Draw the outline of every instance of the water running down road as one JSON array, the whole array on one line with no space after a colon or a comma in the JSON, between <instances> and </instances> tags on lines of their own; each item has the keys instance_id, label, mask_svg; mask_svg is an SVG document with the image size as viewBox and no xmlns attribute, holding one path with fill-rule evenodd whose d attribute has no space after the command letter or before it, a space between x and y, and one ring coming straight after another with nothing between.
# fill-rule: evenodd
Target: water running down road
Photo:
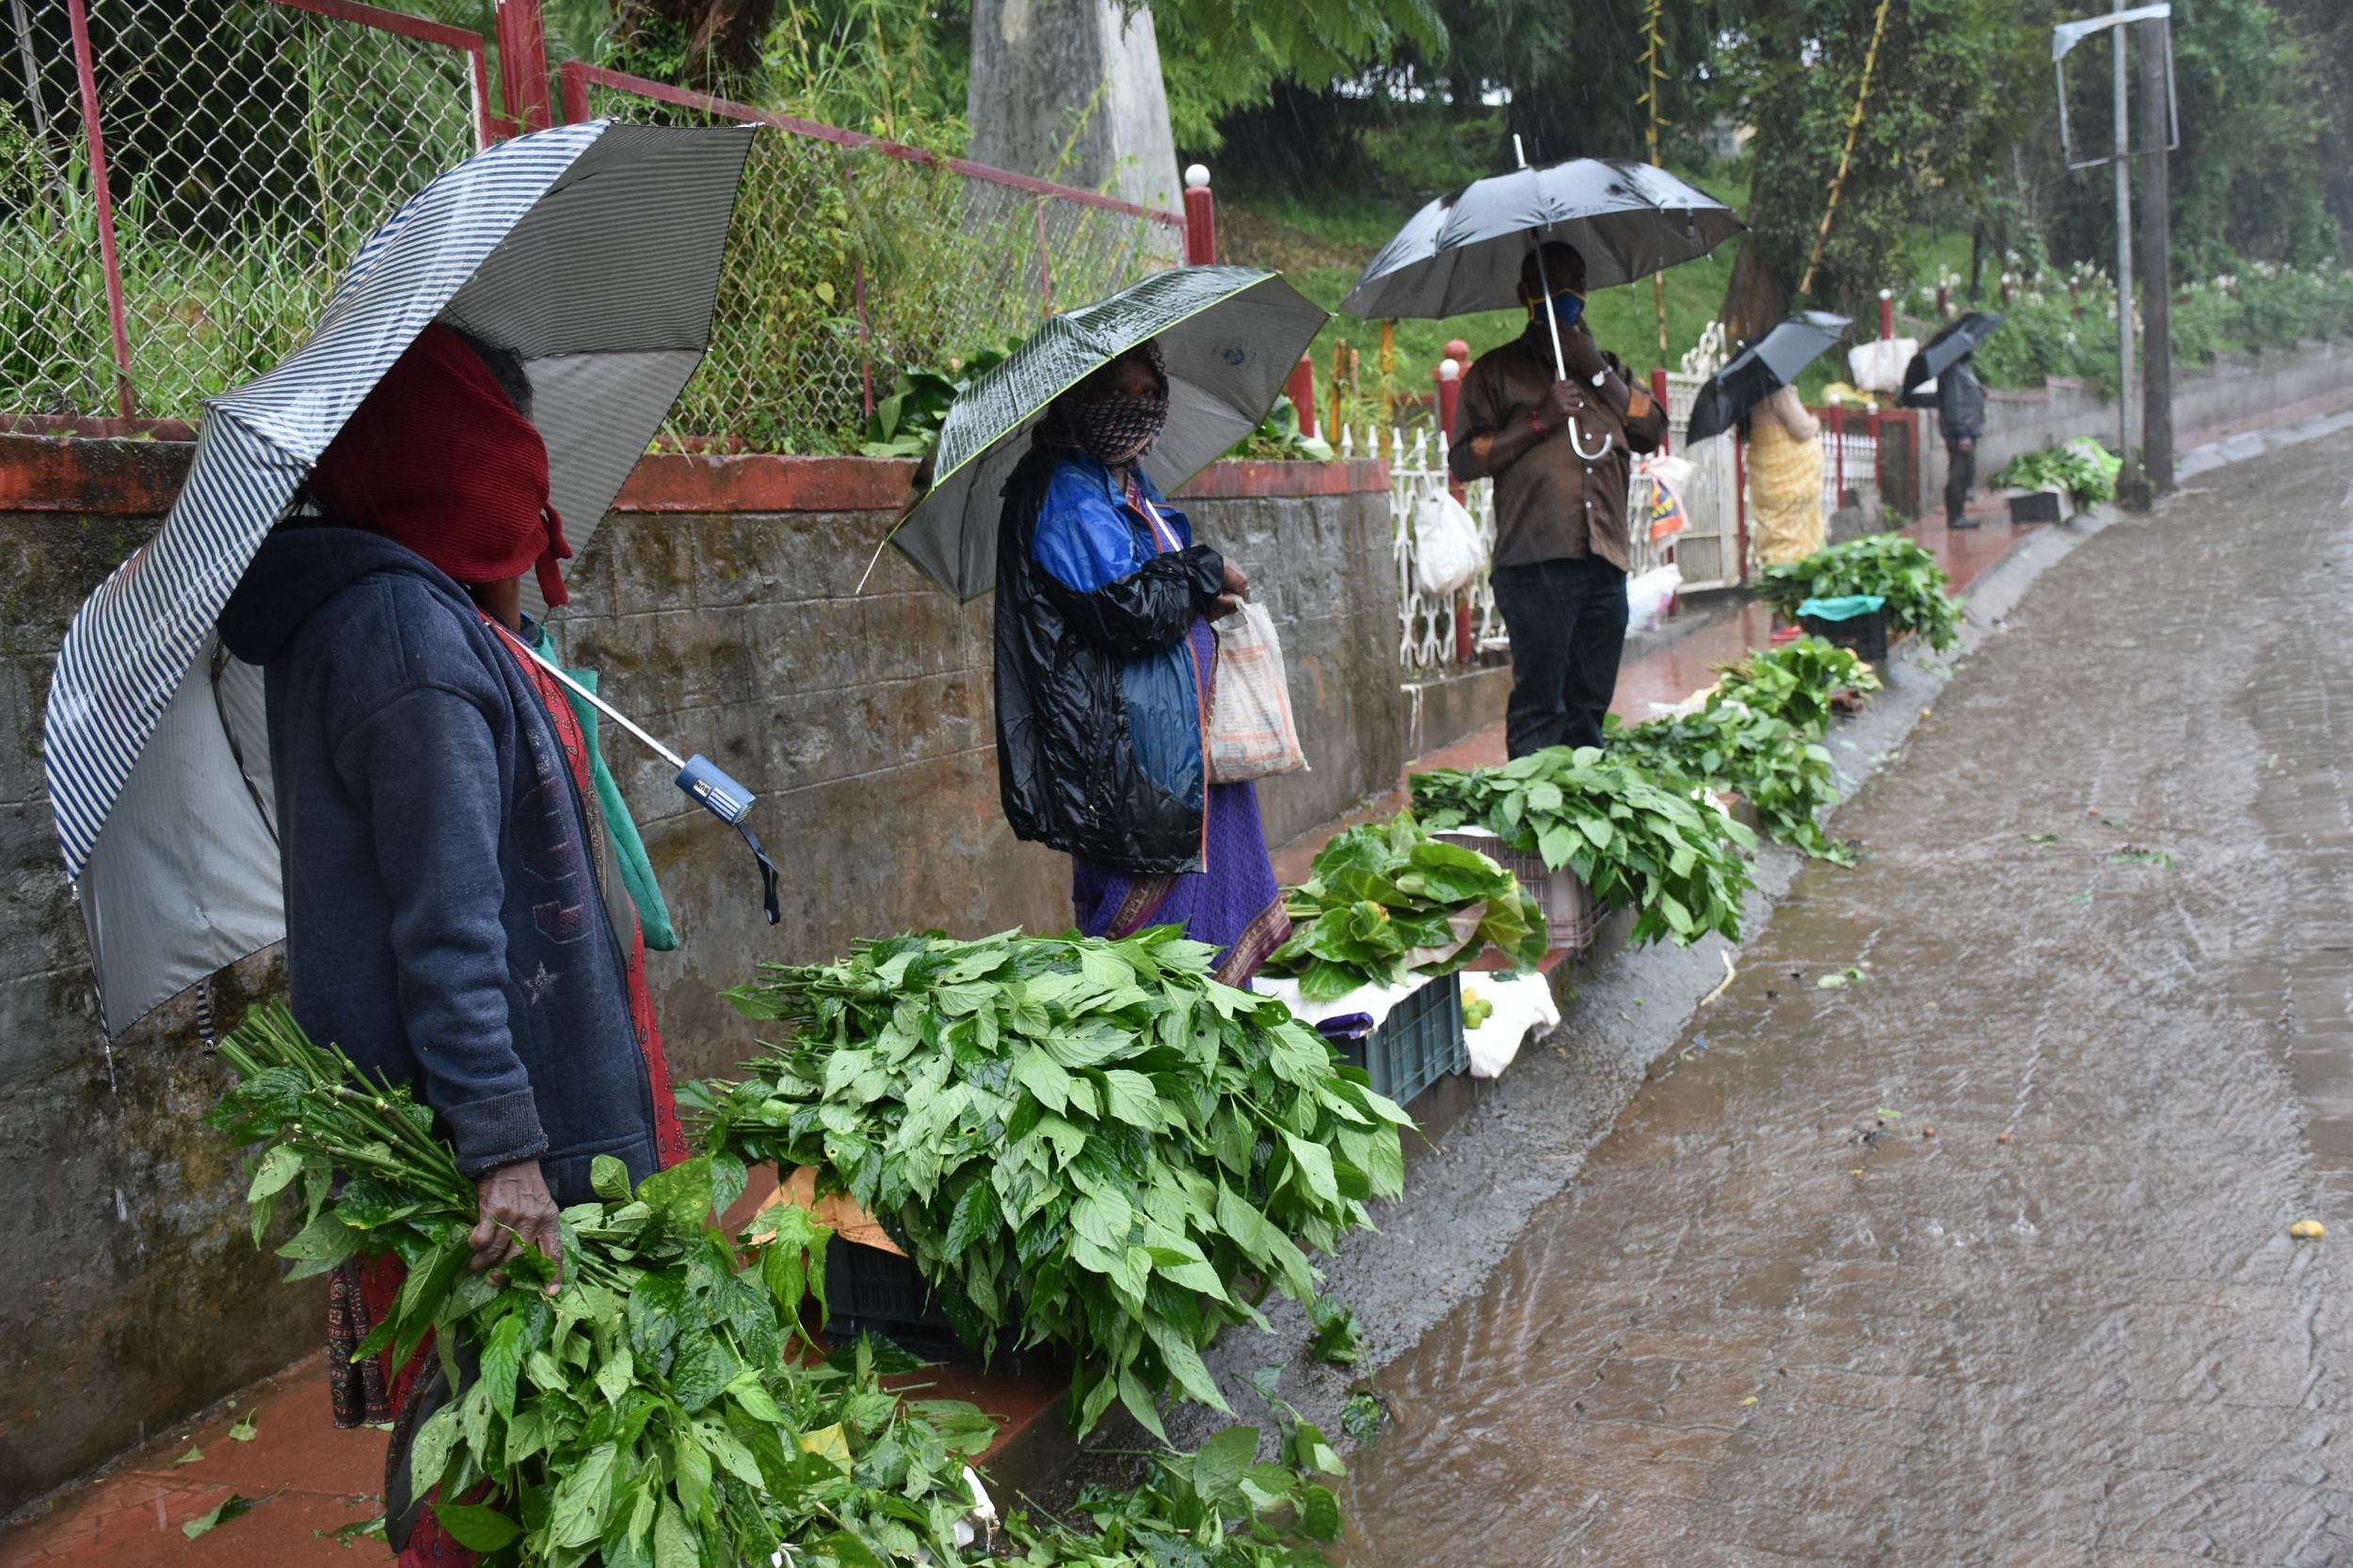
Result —
<instances>
[{"instance_id":1,"label":"water running down road","mask_svg":"<svg viewBox=\"0 0 2353 1568\"><path fill-rule=\"evenodd\" d=\"M2131 1568L2353 1562L2345 1249L2353 1233L2353 450L2334 442L2203 476L2154 519L2117 523L2053 567L1835 824L1867 847L1858 868L1808 867L1743 956L1741 973L1593 1153L1572 1190L1539 1208L1500 1269L1376 1379L1395 1418L1376 1447L1353 1458L1349 1560L1362 1568L1832 1563ZM2292 1242L2287 1227L2307 1215L2331 1224L2325 1241Z\"/></svg>"}]
</instances>

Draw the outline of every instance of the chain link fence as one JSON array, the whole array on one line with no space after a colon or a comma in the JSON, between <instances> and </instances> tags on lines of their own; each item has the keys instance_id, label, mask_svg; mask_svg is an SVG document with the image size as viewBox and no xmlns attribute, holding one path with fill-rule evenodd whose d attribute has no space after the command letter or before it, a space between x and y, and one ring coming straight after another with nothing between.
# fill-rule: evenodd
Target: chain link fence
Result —
<instances>
[{"instance_id":1,"label":"chain link fence","mask_svg":"<svg viewBox=\"0 0 2353 1568\"><path fill-rule=\"evenodd\" d=\"M0 414L196 419L202 399L258 375L301 342L357 244L398 201L481 146L488 128L483 40L476 34L334 0L0 0Z\"/></svg>"},{"instance_id":2,"label":"chain link fence","mask_svg":"<svg viewBox=\"0 0 2353 1568\"><path fill-rule=\"evenodd\" d=\"M951 379L965 358L1027 336L1056 306L1090 302L1178 259L1182 217L572 62L563 68L565 116L663 123L760 122L770 126L749 161L724 267L710 353L675 410L667 434L686 447L785 452L854 452L899 434L918 397L908 373L937 372Z\"/></svg>"}]
</instances>

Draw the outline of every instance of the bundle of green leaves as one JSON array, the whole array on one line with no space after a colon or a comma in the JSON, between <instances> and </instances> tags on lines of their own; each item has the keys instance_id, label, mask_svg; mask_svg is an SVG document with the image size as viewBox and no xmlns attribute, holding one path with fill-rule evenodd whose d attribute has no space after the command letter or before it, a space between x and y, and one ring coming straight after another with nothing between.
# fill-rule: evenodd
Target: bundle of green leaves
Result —
<instances>
[{"instance_id":1,"label":"bundle of green leaves","mask_svg":"<svg viewBox=\"0 0 2353 1568\"><path fill-rule=\"evenodd\" d=\"M1549 869L1572 869L1606 907L1636 910L1632 939L1641 944L1669 936L1687 945L1711 930L1737 938L1743 897L1753 885L1741 850L1754 849L1753 834L1729 819L1691 779L1657 776L1597 748L1552 747L1494 768L1414 775L1410 782L1415 810L1433 832L1466 824L1485 826L1515 850L1540 855Z\"/></svg>"},{"instance_id":2,"label":"bundle of green leaves","mask_svg":"<svg viewBox=\"0 0 2353 1568\"><path fill-rule=\"evenodd\" d=\"M804 1304L823 1313L824 1231L802 1208L770 1208L746 1238L724 1237L709 1217L742 1183L741 1165L706 1155L629 1188L618 1161L598 1161L599 1202L565 1210L562 1286L550 1297L551 1266L533 1252L513 1262L506 1286L463 1271L474 1191L406 1089L368 1082L340 1053L312 1047L279 1004L257 1010L219 1048L239 1078L209 1118L238 1143L264 1150L249 1192L257 1241L292 1202L306 1223L278 1252L303 1279L356 1256L397 1255L411 1271L394 1309L360 1351L410 1353L429 1331L456 1397L424 1423L411 1448L410 1494L473 1499L434 1505L440 1523L488 1568L676 1568L788 1560L818 1568L953 1567L995 1559L959 1544L976 1500L968 1461L993 1442L995 1425L973 1406L882 1385L919 1368L887 1343L863 1338L821 1360L802 1336ZM1337 1500L1319 1478L1344 1473L1322 1435L1272 1398L1277 1414L1277 1460L1257 1463L1257 1430L1228 1428L1193 1454L1161 1449L1133 1489L1091 1491L1073 1523L1014 1514L1004 1522L1032 1568L1293 1568L1321 1563L1301 1541L1337 1537Z\"/></svg>"},{"instance_id":3,"label":"bundle of green leaves","mask_svg":"<svg viewBox=\"0 0 2353 1568\"><path fill-rule=\"evenodd\" d=\"M1402 984L1410 974L1441 975L1462 968L1492 945L1525 969L1542 962L1547 936L1542 909L1512 874L1484 855L1431 838L1407 811L1387 823L1359 825L1334 837L1315 857L1310 880L1286 894L1293 933L1266 961L1266 973L1298 977L1303 999L1332 1000L1365 986ZM1466 940L1460 937L1450 918L1478 907L1479 921Z\"/></svg>"},{"instance_id":4,"label":"bundle of green leaves","mask_svg":"<svg viewBox=\"0 0 2353 1568\"><path fill-rule=\"evenodd\" d=\"M1784 718L1725 698L1720 692L1697 713L1609 729L1609 754L1650 774L1734 792L1753 804L1767 833L1815 857L1848 863L1851 854L1823 832L1815 812L1836 800L1836 777L1827 747Z\"/></svg>"},{"instance_id":5,"label":"bundle of green leaves","mask_svg":"<svg viewBox=\"0 0 2353 1568\"><path fill-rule=\"evenodd\" d=\"M768 968L761 982L728 994L747 1016L792 1025L789 1041L744 1066L744 1081L698 1089L707 1147L738 1159L815 1168L820 1191L845 1192L887 1227L968 1343L986 1348L1002 1330L1075 1352L1071 1422L1088 1431L1115 1399L1158 1433L1157 1399L1173 1385L1196 1401L1225 1408L1197 1352L1225 1324L1262 1321L1240 1283L1252 1278L1306 1301L1317 1275L1300 1243L1327 1252L1367 1220L1364 1200L1402 1191L1401 1112L1278 1001L1225 986L1209 976L1215 950L1160 927L1119 941L1004 935L970 942L920 935L863 944L836 964Z\"/></svg>"},{"instance_id":6,"label":"bundle of green leaves","mask_svg":"<svg viewBox=\"0 0 2353 1568\"><path fill-rule=\"evenodd\" d=\"M1818 636L1808 634L1774 648L1753 651L1741 659L1722 665L1714 696L1784 720L1804 735L1818 740L1827 732L1833 696L1841 692L1865 694L1881 690L1881 682L1866 662L1851 649L1838 647Z\"/></svg>"},{"instance_id":7,"label":"bundle of green leaves","mask_svg":"<svg viewBox=\"0 0 2353 1568\"><path fill-rule=\"evenodd\" d=\"M2094 440L2083 438L2014 458L1995 478L1995 484L2032 489L2060 488L2070 492L2078 503L2100 504L2114 500L2122 462Z\"/></svg>"},{"instance_id":8,"label":"bundle of green leaves","mask_svg":"<svg viewBox=\"0 0 2353 1568\"><path fill-rule=\"evenodd\" d=\"M1891 630L1913 632L1936 651L1950 648L1958 637L1960 608L1945 591L1950 580L1925 549L1900 534L1877 534L1830 546L1800 561L1767 567L1758 582L1758 595L1780 614L1794 619L1799 605L1810 599L1875 594L1884 599Z\"/></svg>"},{"instance_id":9,"label":"bundle of green leaves","mask_svg":"<svg viewBox=\"0 0 2353 1568\"><path fill-rule=\"evenodd\" d=\"M632 1193L619 1160L596 1161L598 1201L563 1211L562 1286L550 1296L551 1264L532 1252L509 1265L507 1285L465 1271L475 1191L406 1089L370 1083L338 1053L312 1047L280 1004L258 1010L219 1049L240 1078L210 1118L238 1143L265 1148L248 1195L257 1240L291 1198L306 1223L279 1251L303 1278L359 1255L397 1255L409 1272L395 1306L360 1348L406 1359L430 1332L456 1397L420 1426L409 1455L411 1496L440 1487L436 1514L452 1536L494 1564L665 1568L700 1562L764 1562L789 1544L801 1562L868 1568L880 1561L955 1560L954 1527L972 1508L963 1460L986 1447L993 1425L969 1405L903 1401L879 1386L872 1351L848 1352L840 1366L788 1360L811 1288L822 1288L823 1232L799 1209L781 1209L745 1265L710 1215L742 1187L741 1164L702 1157L645 1179ZM479 1367L465 1367L458 1345L471 1346Z\"/></svg>"}]
</instances>

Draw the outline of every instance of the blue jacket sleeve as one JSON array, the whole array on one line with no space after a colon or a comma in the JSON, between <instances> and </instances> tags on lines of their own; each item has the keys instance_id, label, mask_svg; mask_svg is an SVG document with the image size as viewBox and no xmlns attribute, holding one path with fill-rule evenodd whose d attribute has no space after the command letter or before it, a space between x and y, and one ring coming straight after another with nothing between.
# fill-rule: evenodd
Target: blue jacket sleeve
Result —
<instances>
[{"instance_id":1,"label":"blue jacket sleeve","mask_svg":"<svg viewBox=\"0 0 2353 1568\"><path fill-rule=\"evenodd\" d=\"M424 1076L415 1091L440 1116L467 1175L537 1156L549 1146L511 1032L500 847L505 814L490 723L472 698L446 687L424 685L397 696L347 730L336 748L337 772L375 824L378 872L392 906L391 931L403 1025Z\"/></svg>"},{"instance_id":2,"label":"blue jacket sleeve","mask_svg":"<svg viewBox=\"0 0 2353 1568\"><path fill-rule=\"evenodd\" d=\"M1064 503L1050 489L1031 547L1047 594L1076 634L1112 654L1128 657L1170 648L1186 636L1193 621L1224 588L1225 566L1221 553L1202 544L1157 555L1136 568L1128 520L1106 499L1087 497L1075 504Z\"/></svg>"}]
</instances>

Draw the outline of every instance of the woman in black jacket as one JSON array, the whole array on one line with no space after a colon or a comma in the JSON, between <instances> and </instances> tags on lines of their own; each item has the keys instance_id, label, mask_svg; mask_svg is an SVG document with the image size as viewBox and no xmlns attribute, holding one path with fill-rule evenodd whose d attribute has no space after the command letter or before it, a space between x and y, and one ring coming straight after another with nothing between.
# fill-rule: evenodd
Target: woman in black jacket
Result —
<instances>
[{"instance_id":1,"label":"woman in black jacket","mask_svg":"<svg viewBox=\"0 0 2353 1568\"><path fill-rule=\"evenodd\" d=\"M1216 667L1214 620L1236 610L1248 580L1210 547L1193 543L1186 515L1169 505L1137 465L1167 420L1168 382L1157 347L1147 343L1104 367L1054 403L1007 487L1000 532L995 639L1001 801L1017 836L1072 855L1076 920L1088 935L1122 936L1149 925L1174 924L1220 950L1219 978L1242 985L1289 930L1265 844L1253 784L1208 781L1206 730Z\"/></svg>"}]
</instances>

